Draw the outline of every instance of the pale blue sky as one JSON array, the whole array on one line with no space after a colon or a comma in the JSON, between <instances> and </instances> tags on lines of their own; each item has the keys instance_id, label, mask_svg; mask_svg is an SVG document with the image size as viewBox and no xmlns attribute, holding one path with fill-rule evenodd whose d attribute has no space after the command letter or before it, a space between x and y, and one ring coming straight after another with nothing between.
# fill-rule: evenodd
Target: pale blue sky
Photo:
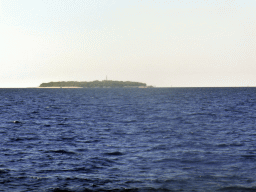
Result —
<instances>
[{"instance_id":1,"label":"pale blue sky","mask_svg":"<svg viewBox=\"0 0 256 192\"><path fill-rule=\"evenodd\" d=\"M107 74L110 80L137 81L160 87L180 86L184 87L193 86L256 86L256 0L135 0L124 1L120 0L0 0L0 87L37 87L41 82L58 81L89 81L105 79Z\"/></svg>"}]
</instances>

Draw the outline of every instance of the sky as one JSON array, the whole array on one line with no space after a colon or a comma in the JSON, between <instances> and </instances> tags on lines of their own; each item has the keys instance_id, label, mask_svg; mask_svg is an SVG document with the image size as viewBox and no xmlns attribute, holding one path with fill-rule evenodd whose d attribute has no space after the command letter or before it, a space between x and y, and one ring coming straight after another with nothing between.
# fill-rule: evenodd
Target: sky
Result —
<instances>
[{"instance_id":1,"label":"sky","mask_svg":"<svg viewBox=\"0 0 256 192\"><path fill-rule=\"evenodd\" d=\"M256 0L116 0L0 0L0 87L38 87L42 82L59 81L84 81L105 80L107 75L108 80L129 81L141 82L158 87L219 87L256 86Z\"/></svg>"}]
</instances>

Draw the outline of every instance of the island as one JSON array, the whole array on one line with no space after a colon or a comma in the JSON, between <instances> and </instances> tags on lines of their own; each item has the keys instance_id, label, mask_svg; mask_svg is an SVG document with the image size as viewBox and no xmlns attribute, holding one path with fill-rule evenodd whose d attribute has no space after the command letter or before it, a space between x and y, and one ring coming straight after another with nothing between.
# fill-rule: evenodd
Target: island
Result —
<instances>
[{"instance_id":1,"label":"island","mask_svg":"<svg viewBox=\"0 0 256 192\"><path fill-rule=\"evenodd\" d=\"M100 81L96 80L94 81L89 82L83 81L61 81L55 82L43 83L38 87L41 88L153 88L153 86L147 86L146 83L135 82L127 81L118 81L106 80Z\"/></svg>"}]
</instances>

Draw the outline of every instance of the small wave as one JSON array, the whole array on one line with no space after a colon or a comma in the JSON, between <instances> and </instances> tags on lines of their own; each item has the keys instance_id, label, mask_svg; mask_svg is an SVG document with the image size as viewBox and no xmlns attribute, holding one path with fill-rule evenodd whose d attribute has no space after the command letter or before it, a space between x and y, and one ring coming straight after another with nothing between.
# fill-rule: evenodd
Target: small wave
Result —
<instances>
[{"instance_id":1,"label":"small wave","mask_svg":"<svg viewBox=\"0 0 256 192\"><path fill-rule=\"evenodd\" d=\"M34 176L29 177L36 180L47 180L49 178L45 177L42 177Z\"/></svg>"},{"instance_id":2,"label":"small wave","mask_svg":"<svg viewBox=\"0 0 256 192\"><path fill-rule=\"evenodd\" d=\"M75 168L71 170L68 171L76 172L91 173L95 170L93 170L94 168L99 169L99 167L87 168L89 167L77 167L79 168Z\"/></svg>"},{"instance_id":3,"label":"small wave","mask_svg":"<svg viewBox=\"0 0 256 192\"><path fill-rule=\"evenodd\" d=\"M200 159L185 159L180 161L182 162L180 163L193 163L191 164L195 163L199 163L203 161Z\"/></svg>"},{"instance_id":4,"label":"small wave","mask_svg":"<svg viewBox=\"0 0 256 192\"><path fill-rule=\"evenodd\" d=\"M244 146L244 144L240 143L231 143L229 144L223 143L219 144L217 144L217 147L230 147L228 146L237 147Z\"/></svg>"},{"instance_id":5,"label":"small wave","mask_svg":"<svg viewBox=\"0 0 256 192\"><path fill-rule=\"evenodd\" d=\"M56 125L68 126L69 126L69 124L63 123L59 123Z\"/></svg>"},{"instance_id":6,"label":"small wave","mask_svg":"<svg viewBox=\"0 0 256 192\"><path fill-rule=\"evenodd\" d=\"M44 152L47 153L51 153L64 154L72 155L76 154L76 153L72 151L60 150L52 150Z\"/></svg>"},{"instance_id":7,"label":"small wave","mask_svg":"<svg viewBox=\"0 0 256 192\"><path fill-rule=\"evenodd\" d=\"M64 180L69 181L80 181L84 183L92 183L95 181L92 179L85 178L81 178L74 176L72 177L68 177L64 178Z\"/></svg>"},{"instance_id":8,"label":"small wave","mask_svg":"<svg viewBox=\"0 0 256 192\"><path fill-rule=\"evenodd\" d=\"M15 141L21 141L25 139L23 139L18 137L16 138L10 138L10 141L14 142Z\"/></svg>"},{"instance_id":9,"label":"small wave","mask_svg":"<svg viewBox=\"0 0 256 192\"><path fill-rule=\"evenodd\" d=\"M165 145L160 145L153 147L153 148L148 150L148 151L161 150L166 150L167 148L167 146Z\"/></svg>"},{"instance_id":10,"label":"small wave","mask_svg":"<svg viewBox=\"0 0 256 192\"><path fill-rule=\"evenodd\" d=\"M83 152L90 151L88 149L84 148L79 148L75 150L79 152Z\"/></svg>"},{"instance_id":11,"label":"small wave","mask_svg":"<svg viewBox=\"0 0 256 192\"><path fill-rule=\"evenodd\" d=\"M74 140L75 137L61 137L62 140Z\"/></svg>"},{"instance_id":12,"label":"small wave","mask_svg":"<svg viewBox=\"0 0 256 192\"><path fill-rule=\"evenodd\" d=\"M194 113L190 113L187 115L191 116L204 115L208 115L206 113L198 112Z\"/></svg>"},{"instance_id":13,"label":"small wave","mask_svg":"<svg viewBox=\"0 0 256 192\"><path fill-rule=\"evenodd\" d=\"M134 180L130 180L125 182L127 184L143 183L143 181Z\"/></svg>"},{"instance_id":14,"label":"small wave","mask_svg":"<svg viewBox=\"0 0 256 192\"><path fill-rule=\"evenodd\" d=\"M224 147L228 147L230 145L223 143L221 144L217 144L217 147L222 147L220 148Z\"/></svg>"},{"instance_id":15,"label":"small wave","mask_svg":"<svg viewBox=\"0 0 256 192\"><path fill-rule=\"evenodd\" d=\"M115 161L111 161L110 159L105 158L101 158L95 157L96 158L91 158L90 161L91 162L97 166L100 166L101 168L104 167L111 167L114 162Z\"/></svg>"},{"instance_id":16,"label":"small wave","mask_svg":"<svg viewBox=\"0 0 256 192\"><path fill-rule=\"evenodd\" d=\"M123 120L122 123L133 123L138 121L134 119L135 120Z\"/></svg>"},{"instance_id":17,"label":"small wave","mask_svg":"<svg viewBox=\"0 0 256 192\"><path fill-rule=\"evenodd\" d=\"M95 143L101 141L96 139L94 140L89 140L83 142L85 143Z\"/></svg>"},{"instance_id":18,"label":"small wave","mask_svg":"<svg viewBox=\"0 0 256 192\"><path fill-rule=\"evenodd\" d=\"M240 155L243 157L247 159L251 159L256 157L256 155Z\"/></svg>"},{"instance_id":19,"label":"small wave","mask_svg":"<svg viewBox=\"0 0 256 192\"><path fill-rule=\"evenodd\" d=\"M15 141L20 141L33 140L38 140L38 137L16 137L14 138L10 138L10 141L14 142Z\"/></svg>"},{"instance_id":20,"label":"small wave","mask_svg":"<svg viewBox=\"0 0 256 192\"><path fill-rule=\"evenodd\" d=\"M21 122L16 120L17 121L13 121L13 123L17 124L21 124Z\"/></svg>"},{"instance_id":21,"label":"small wave","mask_svg":"<svg viewBox=\"0 0 256 192\"><path fill-rule=\"evenodd\" d=\"M96 157L94 157L90 159L91 161L96 162L104 162L113 163L115 162L111 160L106 158Z\"/></svg>"},{"instance_id":22,"label":"small wave","mask_svg":"<svg viewBox=\"0 0 256 192\"><path fill-rule=\"evenodd\" d=\"M105 155L114 156L119 156L123 155L123 153L116 151L117 152L104 153Z\"/></svg>"},{"instance_id":23,"label":"small wave","mask_svg":"<svg viewBox=\"0 0 256 192\"><path fill-rule=\"evenodd\" d=\"M254 187L249 188L247 187L232 186L230 187L225 187L218 189L218 191L233 192L246 192L253 191L255 192L256 190L256 188Z\"/></svg>"},{"instance_id":24,"label":"small wave","mask_svg":"<svg viewBox=\"0 0 256 192\"><path fill-rule=\"evenodd\" d=\"M3 174L9 173L11 171L8 169L0 169L0 175Z\"/></svg>"},{"instance_id":25,"label":"small wave","mask_svg":"<svg viewBox=\"0 0 256 192\"><path fill-rule=\"evenodd\" d=\"M244 144L242 143L233 143L229 145L231 146L235 146L239 147L240 146L244 146Z\"/></svg>"},{"instance_id":26,"label":"small wave","mask_svg":"<svg viewBox=\"0 0 256 192\"><path fill-rule=\"evenodd\" d=\"M123 188L117 189L119 188L111 189L104 189L100 188L94 189L85 188L81 190L84 192L169 192L173 191L165 188L133 188ZM50 192L73 192L77 190L72 190L65 188L55 188L49 191ZM92 187L97 187L97 185L92 185ZM80 189L79 191L81 191Z\"/></svg>"},{"instance_id":27,"label":"small wave","mask_svg":"<svg viewBox=\"0 0 256 192\"><path fill-rule=\"evenodd\" d=\"M56 188L50 191L55 192L73 192L67 189ZM87 191L87 190L86 189L86 191ZM89 190L89 192L90 192L90 191Z\"/></svg>"}]
</instances>

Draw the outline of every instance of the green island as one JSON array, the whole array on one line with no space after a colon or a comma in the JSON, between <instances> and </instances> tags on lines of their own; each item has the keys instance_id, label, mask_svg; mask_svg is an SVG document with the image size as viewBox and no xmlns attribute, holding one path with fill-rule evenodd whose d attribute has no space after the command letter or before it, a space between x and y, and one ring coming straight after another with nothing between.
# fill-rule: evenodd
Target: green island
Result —
<instances>
[{"instance_id":1,"label":"green island","mask_svg":"<svg viewBox=\"0 0 256 192\"><path fill-rule=\"evenodd\" d=\"M97 81L88 82L84 81L78 82L80 81L61 81L55 82L43 83L38 87L43 88L51 87L62 88L103 88L153 88L153 86L147 86L146 83L135 82L127 81L119 81L105 80L101 81L95 80Z\"/></svg>"}]
</instances>

